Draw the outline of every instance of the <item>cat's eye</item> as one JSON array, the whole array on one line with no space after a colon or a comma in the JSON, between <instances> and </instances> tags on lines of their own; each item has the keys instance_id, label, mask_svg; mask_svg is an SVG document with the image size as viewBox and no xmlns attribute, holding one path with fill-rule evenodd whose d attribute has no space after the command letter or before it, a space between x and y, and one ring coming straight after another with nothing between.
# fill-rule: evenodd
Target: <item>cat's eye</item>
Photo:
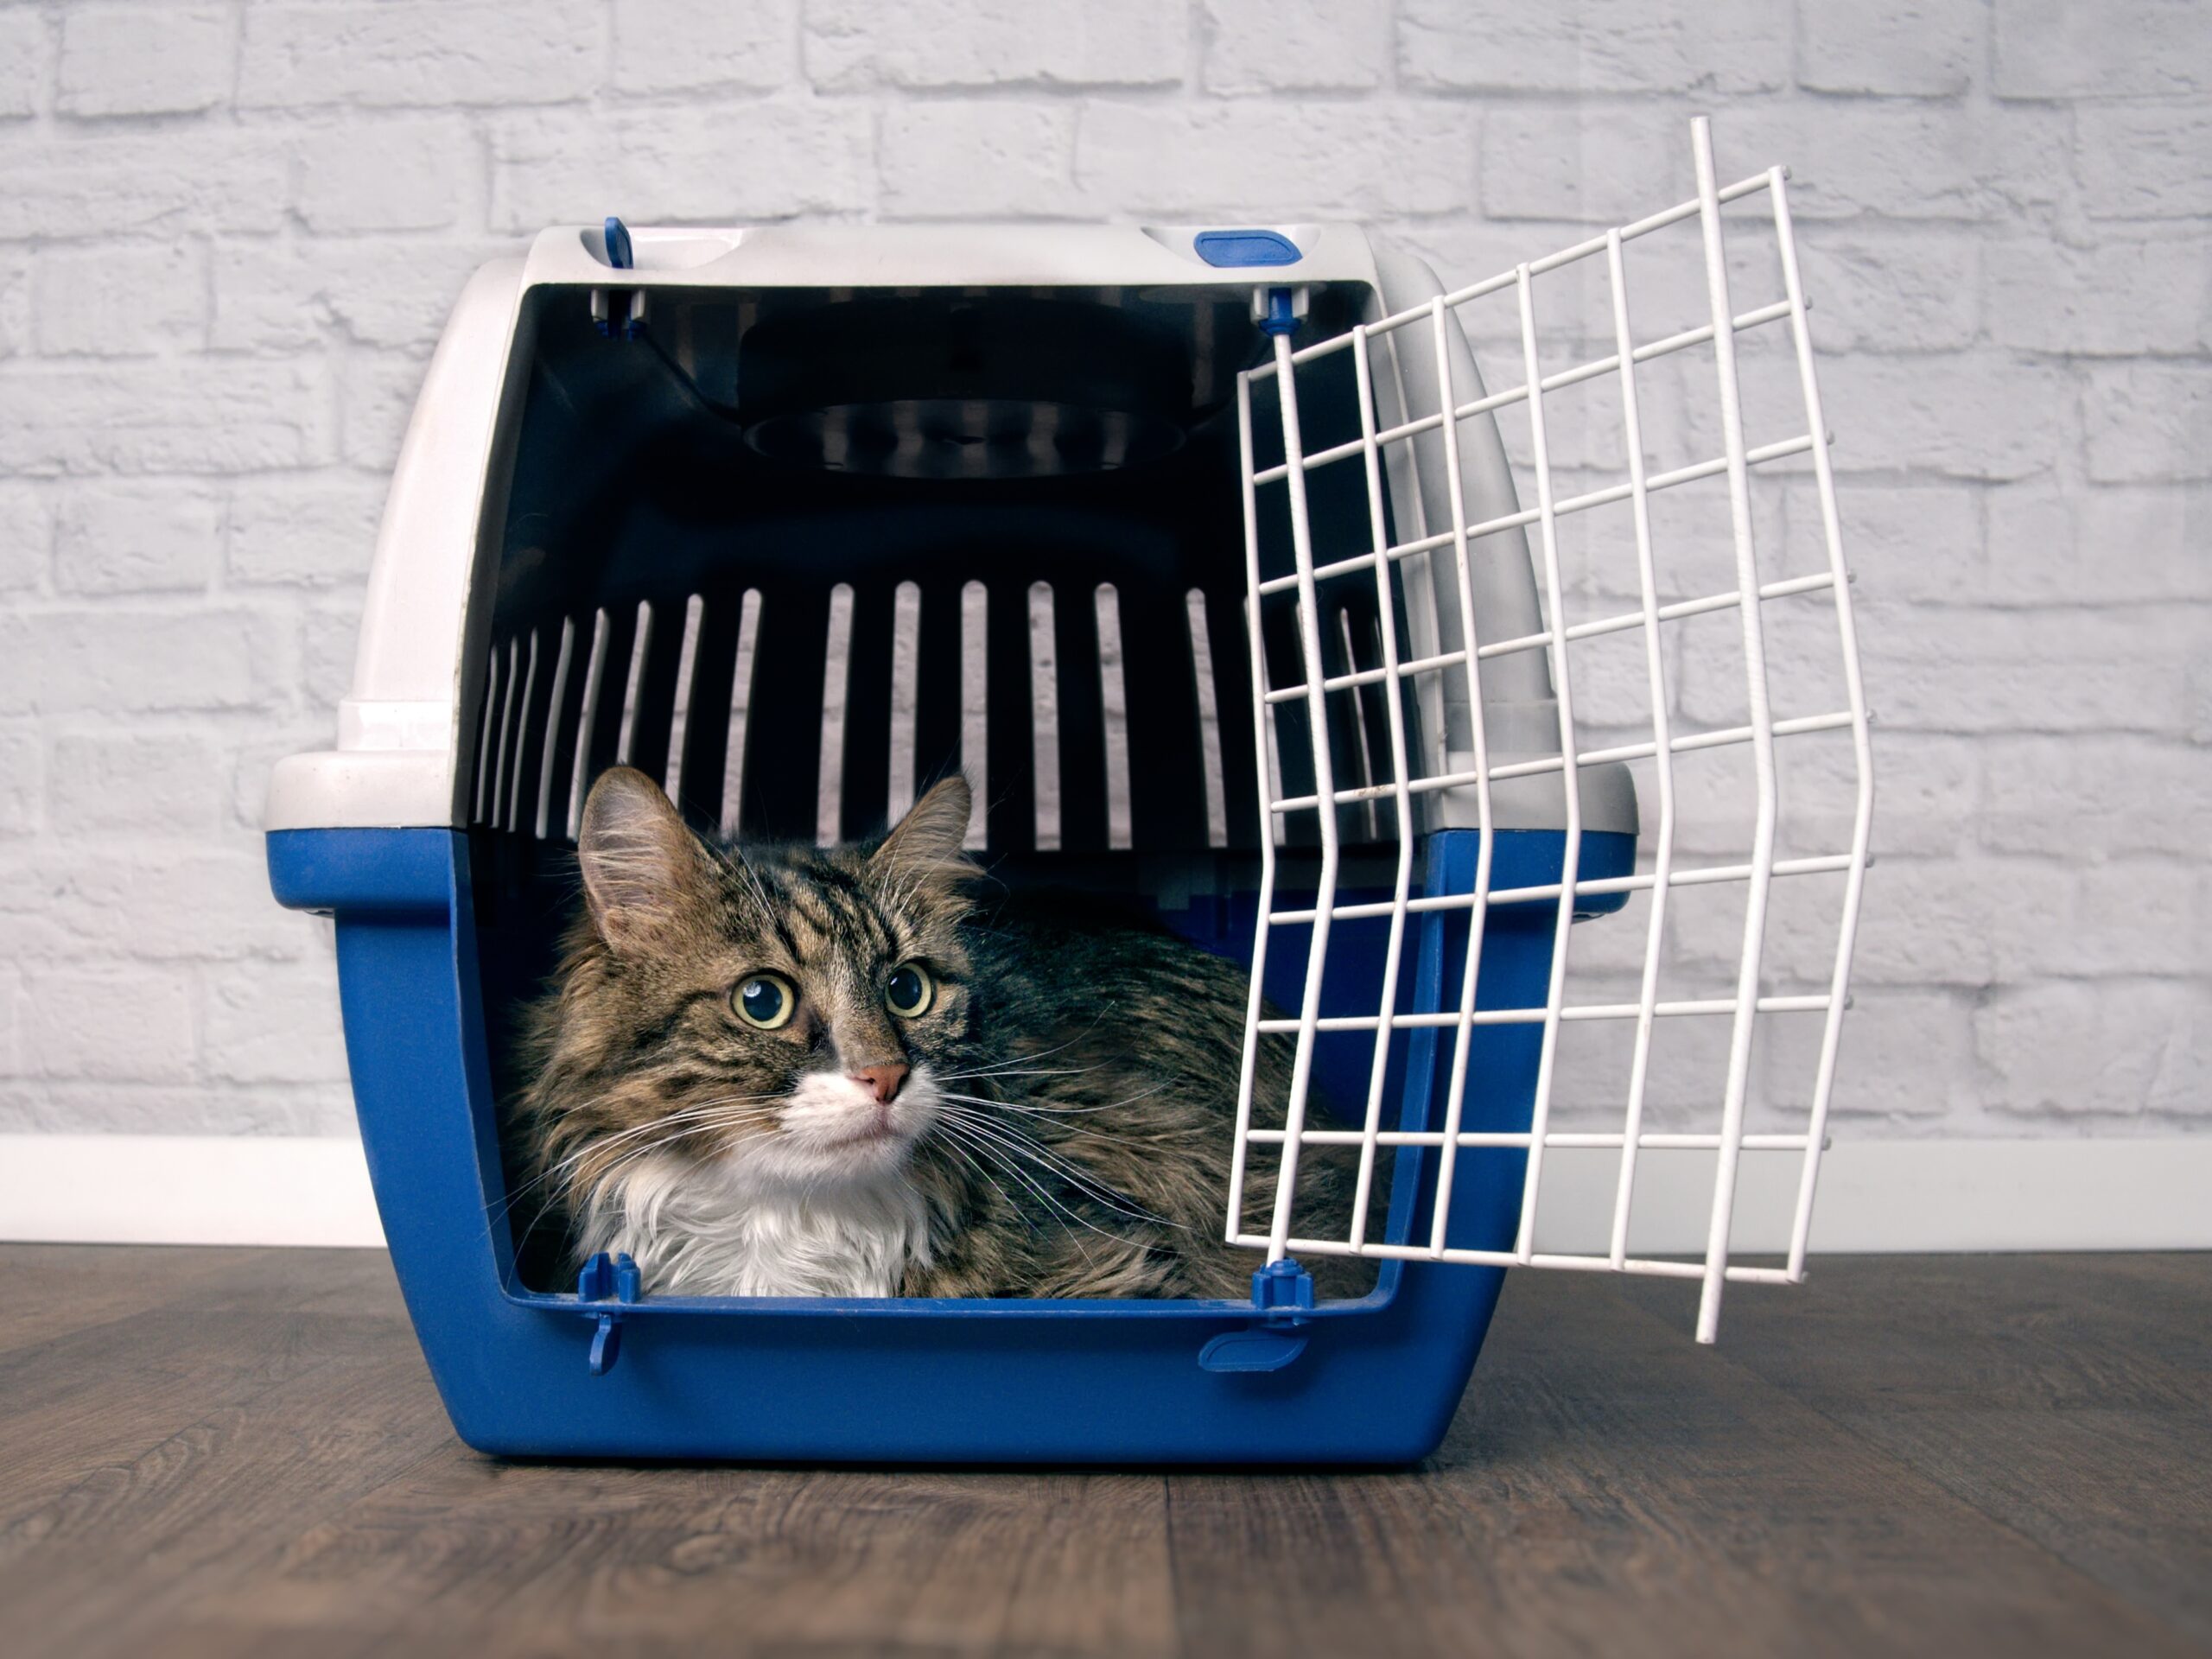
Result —
<instances>
[{"instance_id":1,"label":"cat's eye","mask_svg":"<svg viewBox=\"0 0 2212 1659\"><path fill-rule=\"evenodd\" d=\"M796 1010L798 1000L794 988L779 976L766 973L749 976L739 983L731 1000L739 1016L747 1024L760 1030L774 1031L788 1024Z\"/></svg>"},{"instance_id":2,"label":"cat's eye","mask_svg":"<svg viewBox=\"0 0 2212 1659\"><path fill-rule=\"evenodd\" d=\"M926 1013L933 1002L936 987L931 975L918 963L906 963L894 970L885 985L885 1002L893 1014L906 1019L914 1019Z\"/></svg>"}]
</instances>

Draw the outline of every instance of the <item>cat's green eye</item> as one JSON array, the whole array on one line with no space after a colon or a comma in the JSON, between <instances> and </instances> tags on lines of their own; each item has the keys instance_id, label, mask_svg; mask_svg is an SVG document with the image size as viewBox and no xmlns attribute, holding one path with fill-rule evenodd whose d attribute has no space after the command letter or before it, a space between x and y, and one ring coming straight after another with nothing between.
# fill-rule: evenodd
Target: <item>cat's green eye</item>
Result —
<instances>
[{"instance_id":1,"label":"cat's green eye","mask_svg":"<svg viewBox=\"0 0 2212 1659\"><path fill-rule=\"evenodd\" d=\"M733 1008L746 1023L762 1031L775 1031L788 1024L796 1010L798 999L793 988L779 976L763 973L750 976L740 982L732 995Z\"/></svg>"},{"instance_id":2,"label":"cat's green eye","mask_svg":"<svg viewBox=\"0 0 2212 1659\"><path fill-rule=\"evenodd\" d=\"M885 985L885 1001L891 1012L902 1018L914 1019L926 1013L933 1002L936 987L931 975L918 963L906 963L894 970Z\"/></svg>"}]
</instances>

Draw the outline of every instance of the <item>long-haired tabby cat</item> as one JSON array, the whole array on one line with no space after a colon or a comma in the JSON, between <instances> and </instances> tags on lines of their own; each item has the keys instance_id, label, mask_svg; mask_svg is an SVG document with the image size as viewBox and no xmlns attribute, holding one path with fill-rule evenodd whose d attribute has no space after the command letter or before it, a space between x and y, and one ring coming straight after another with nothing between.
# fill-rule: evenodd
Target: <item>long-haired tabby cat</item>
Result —
<instances>
[{"instance_id":1,"label":"long-haired tabby cat","mask_svg":"<svg viewBox=\"0 0 2212 1659\"><path fill-rule=\"evenodd\" d=\"M550 989L527 1017L526 1081L513 1105L516 1160L562 1215L574 1259L602 1249L632 1254L651 1294L696 1295L1244 1297L1259 1258L1222 1240L1247 992L1244 971L1158 931L976 906L976 869L962 854L971 794L957 776L937 785L878 845L825 849L712 846L692 833L648 777L619 767L599 778L584 807L578 849L584 895ZM1299 1225L1343 1232L1349 1182L1318 1156L1301 1173ZM1288 1054L1273 1040L1261 1054L1261 1096L1284 1097ZM1261 1160L1248 1178L1255 1217L1274 1197L1274 1166ZM1324 1287L1352 1291L1372 1275L1345 1262Z\"/></svg>"}]
</instances>

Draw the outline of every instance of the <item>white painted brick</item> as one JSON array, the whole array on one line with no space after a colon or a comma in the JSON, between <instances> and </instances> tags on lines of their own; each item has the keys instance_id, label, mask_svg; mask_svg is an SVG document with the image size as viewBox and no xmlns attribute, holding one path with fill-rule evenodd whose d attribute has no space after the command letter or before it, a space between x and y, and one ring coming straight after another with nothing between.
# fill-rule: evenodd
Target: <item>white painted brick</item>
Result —
<instances>
[{"instance_id":1,"label":"white painted brick","mask_svg":"<svg viewBox=\"0 0 2212 1659\"><path fill-rule=\"evenodd\" d=\"M1792 168L1789 194L1793 213L1802 219L1844 218L1871 213L1903 219L1995 219L2060 194L2067 175L2064 119L2046 111L1996 111L1979 119L1960 110L1895 104L1824 102L1747 107L1719 126L1717 166L1725 181L1785 161ZM1507 105L1491 109L1485 124L1482 172L1484 207L1495 217L1625 222L1694 194L1682 111L1630 101L1620 105Z\"/></svg>"},{"instance_id":2,"label":"white painted brick","mask_svg":"<svg viewBox=\"0 0 2212 1659\"><path fill-rule=\"evenodd\" d=\"M195 363L188 374L169 363L89 366L80 364L0 365L0 470L87 474L147 472L218 473L313 464L324 459L328 448L329 398L323 370L311 360L274 362L210 357Z\"/></svg>"},{"instance_id":3,"label":"white painted brick","mask_svg":"<svg viewBox=\"0 0 2212 1659\"><path fill-rule=\"evenodd\" d=\"M2001 613L2001 626L1977 626L1977 612L1961 609L1933 615L1920 607L1918 626L1905 614L1861 604L1861 645L1870 702L1885 726L1929 733L2179 733L2186 720L2189 665L2202 654L2205 625L2202 613L2191 607L2120 607L2100 611L2011 610Z\"/></svg>"},{"instance_id":4,"label":"white painted brick","mask_svg":"<svg viewBox=\"0 0 2212 1659\"><path fill-rule=\"evenodd\" d=\"M2212 601L2212 559L2177 555L2205 543L2208 496L2194 486L2060 487L2046 478L1993 489L1988 494L1986 594L1993 601L2056 606L2160 601Z\"/></svg>"},{"instance_id":5,"label":"white painted brick","mask_svg":"<svg viewBox=\"0 0 2212 1659\"><path fill-rule=\"evenodd\" d=\"M0 713L97 711L218 711L270 706L296 683L297 667L292 625L278 613L236 607L204 607L177 611L125 610L112 606L0 613Z\"/></svg>"},{"instance_id":6,"label":"white painted brick","mask_svg":"<svg viewBox=\"0 0 2212 1659\"><path fill-rule=\"evenodd\" d=\"M0 921L24 960L78 959L92 956L156 963L296 957L318 944L314 919L277 908L270 896L265 857L258 834L238 832L217 847L146 841L128 858L106 847L60 849L49 842L0 848Z\"/></svg>"},{"instance_id":7,"label":"white painted brick","mask_svg":"<svg viewBox=\"0 0 2212 1659\"><path fill-rule=\"evenodd\" d=\"M20 969L11 963L0 965L0 1077L19 1077L27 1069L22 1035L22 975ZM5 1090L0 1090L0 1097L4 1097Z\"/></svg>"},{"instance_id":8,"label":"white painted brick","mask_svg":"<svg viewBox=\"0 0 2212 1659\"><path fill-rule=\"evenodd\" d=\"M2000 97L2065 100L2109 96L2182 97L2203 92L2212 80L2212 12L2195 0L1999 0L1993 11L1994 89Z\"/></svg>"},{"instance_id":9,"label":"white painted brick","mask_svg":"<svg viewBox=\"0 0 2212 1659\"><path fill-rule=\"evenodd\" d=\"M318 233L436 229L453 224L459 210L464 179L480 171L481 150L464 123L453 119L370 122L355 119L338 128L307 136L300 143L296 203L304 223Z\"/></svg>"},{"instance_id":10,"label":"white painted brick","mask_svg":"<svg viewBox=\"0 0 2212 1659\"><path fill-rule=\"evenodd\" d=\"M1943 985L1985 988L2013 976L2067 914L2072 894L2072 874L2058 863L2040 860L1980 858L1949 861L1888 857L1869 875L1854 965L1854 982L1867 986Z\"/></svg>"},{"instance_id":11,"label":"white painted brick","mask_svg":"<svg viewBox=\"0 0 2212 1659\"><path fill-rule=\"evenodd\" d=\"M48 779L48 828L63 836L129 834L163 837L209 836L218 829L227 804L227 768L220 746L210 736L186 730L124 731L95 729L63 732L54 739Z\"/></svg>"},{"instance_id":12,"label":"white painted brick","mask_svg":"<svg viewBox=\"0 0 2212 1659\"><path fill-rule=\"evenodd\" d=\"M2212 151L2212 111L2201 101L2182 105L2085 105L2075 112L2079 168L2085 208L2091 219L2195 219L2212 214L2212 170L2203 166L2203 157Z\"/></svg>"},{"instance_id":13,"label":"white painted brick","mask_svg":"<svg viewBox=\"0 0 2212 1659\"><path fill-rule=\"evenodd\" d=\"M0 594L36 591L50 581L54 524L53 506L47 493L28 483L0 482Z\"/></svg>"},{"instance_id":14,"label":"white painted brick","mask_svg":"<svg viewBox=\"0 0 2212 1659\"><path fill-rule=\"evenodd\" d=\"M1869 229L1823 226L1809 230L1799 249L1802 280L1815 308L1808 324L1817 348L1823 353L1937 351L1964 348L1974 343L1980 324L1980 288L1985 255L1980 239L1929 230Z\"/></svg>"},{"instance_id":15,"label":"white painted brick","mask_svg":"<svg viewBox=\"0 0 2212 1659\"><path fill-rule=\"evenodd\" d=\"M503 117L492 126L492 223L498 230L533 232L550 222L591 222L615 212L644 222L735 222L862 209L874 201L874 139L868 110L852 102L801 100L601 118L566 111Z\"/></svg>"},{"instance_id":16,"label":"white painted brick","mask_svg":"<svg viewBox=\"0 0 2212 1659\"><path fill-rule=\"evenodd\" d=\"M1474 112L1455 106L1378 104L1298 104L1237 100L1209 106L1099 101L1084 108L1077 140L1077 180L1087 191L1134 212L1238 215L1440 213L1465 208L1470 200L1475 162Z\"/></svg>"},{"instance_id":17,"label":"white painted brick","mask_svg":"<svg viewBox=\"0 0 2212 1659\"><path fill-rule=\"evenodd\" d=\"M1977 823L1975 807L1988 758L1986 743L1976 739L1916 734L1884 728L1874 738L1874 773L1878 783L1873 839L1882 854L1959 854L1973 837ZM1849 847L1841 813L1827 815L1826 848L1842 851ZM2037 850L2032 845L2013 850Z\"/></svg>"},{"instance_id":18,"label":"white painted brick","mask_svg":"<svg viewBox=\"0 0 2212 1659\"><path fill-rule=\"evenodd\" d=\"M48 80L48 32L46 16L39 10L25 6L0 14L0 118L14 118L36 114L42 90Z\"/></svg>"},{"instance_id":19,"label":"white painted brick","mask_svg":"<svg viewBox=\"0 0 2212 1659\"><path fill-rule=\"evenodd\" d=\"M373 353L359 351L348 353L339 377L340 455L346 461L374 471L387 472L393 466L428 364L428 353Z\"/></svg>"},{"instance_id":20,"label":"white painted brick","mask_svg":"<svg viewBox=\"0 0 2212 1659\"><path fill-rule=\"evenodd\" d=\"M24 1041L30 1069L50 1076L103 1080L181 1081L193 1076L196 1055L193 986L188 975L126 962L97 967L35 968L24 974Z\"/></svg>"},{"instance_id":21,"label":"white painted brick","mask_svg":"<svg viewBox=\"0 0 2212 1659\"><path fill-rule=\"evenodd\" d=\"M2072 378L2060 368L1979 351L1920 361L1858 356L1834 359L1819 365L1824 414L1839 435L1832 457L1839 471L1913 472L1947 478L2006 480L2053 469L2073 442L2078 397Z\"/></svg>"},{"instance_id":22,"label":"white painted brick","mask_svg":"<svg viewBox=\"0 0 2212 1659\"><path fill-rule=\"evenodd\" d=\"M244 1085L234 1083L156 1084L132 1081L32 1079L0 1085L0 1131L13 1133L83 1133L90 1122L114 1134L279 1135L330 1135L358 1133L347 1091L334 1084Z\"/></svg>"},{"instance_id":23,"label":"white painted brick","mask_svg":"<svg viewBox=\"0 0 2212 1659\"><path fill-rule=\"evenodd\" d=\"M300 683L309 701L316 706L332 710L350 689L357 652L362 600L359 592L338 595L306 611L304 620L304 639Z\"/></svg>"},{"instance_id":24,"label":"white painted brick","mask_svg":"<svg viewBox=\"0 0 2212 1659\"><path fill-rule=\"evenodd\" d=\"M257 480L241 483L232 494L227 569L231 586L261 584L322 586L358 583L366 579L385 489L378 480L334 472L297 478Z\"/></svg>"},{"instance_id":25,"label":"white painted brick","mask_svg":"<svg viewBox=\"0 0 2212 1659\"><path fill-rule=\"evenodd\" d=\"M163 479L108 482L75 488L63 496L54 565L57 587L65 592L92 594L205 590L220 562L224 502L219 487L207 481Z\"/></svg>"},{"instance_id":26,"label":"white painted brick","mask_svg":"<svg viewBox=\"0 0 2212 1659\"><path fill-rule=\"evenodd\" d=\"M267 132L188 125L156 135L130 132L19 139L0 134L0 168L9 179L10 233L60 238L192 232L274 231L285 214L289 174L285 139Z\"/></svg>"},{"instance_id":27,"label":"white painted brick","mask_svg":"<svg viewBox=\"0 0 2212 1659\"><path fill-rule=\"evenodd\" d=\"M1707 5L1659 8L1630 0L1586 0L1554 8L1530 8L1503 0L1407 0L1401 9L1398 54L1402 82L1408 86L1460 91L1595 92L1710 91L1739 92L1769 90L1787 81L1789 65L1789 19L1786 8L1761 0L1719 0Z\"/></svg>"},{"instance_id":28,"label":"white painted brick","mask_svg":"<svg viewBox=\"0 0 2212 1659\"><path fill-rule=\"evenodd\" d=\"M57 247L38 255L34 269L33 306L36 346L43 353L126 356L197 346L207 335L207 283L202 251L192 243Z\"/></svg>"},{"instance_id":29,"label":"white painted brick","mask_svg":"<svg viewBox=\"0 0 2212 1659\"><path fill-rule=\"evenodd\" d=\"M979 87L1026 84L1079 87L1173 85L1184 77L1187 54L1188 8L1179 0L1063 0L1048 20L1024 0L915 0L888 9L865 0L811 0L804 17L804 63L809 78L821 89Z\"/></svg>"},{"instance_id":30,"label":"white painted brick","mask_svg":"<svg viewBox=\"0 0 2212 1659\"><path fill-rule=\"evenodd\" d=\"M11 722L0 728L0 836L32 834L40 827L44 791L44 754L41 742L35 726Z\"/></svg>"},{"instance_id":31,"label":"white painted brick","mask_svg":"<svg viewBox=\"0 0 2212 1659\"><path fill-rule=\"evenodd\" d=\"M204 1033L208 1071L215 1077L245 1083L344 1083L347 1074L336 976L328 954L317 952L285 963L246 962L207 970Z\"/></svg>"},{"instance_id":32,"label":"white painted brick","mask_svg":"<svg viewBox=\"0 0 2212 1659\"><path fill-rule=\"evenodd\" d=\"M2079 874L2068 925L2047 933L2033 964L2053 976L2174 975L2212 975L2212 936L2196 903L2202 860L2127 860L2091 863Z\"/></svg>"},{"instance_id":33,"label":"white painted brick","mask_svg":"<svg viewBox=\"0 0 2212 1659\"><path fill-rule=\"evenodd\" d=\"M1391 61L1392 9L1386 0L1209 0L1204 14L1205 46L1203 80L1207 92L1234 95L1256 95L1280 92L1369 91L1386 83Z\"/></svg>"},{"instance_id":34,"label":"white painted brick","mask_svg":"<svg viewBox=\"0 0 2212 1659\"><path fill-rule=\"evenodd\" d=\"M1927 988L1902 992L1861 988L1846 1017L1829 1109L1835 1119L1926 1127L1931 1121L1970 1112L1976 1103L1971 996L1956 991ZM1772 1020L1762 1034L1758 1062L1770 1097L1800 1113L1810 1107L1824 1023L1817 1015Z\"/></svg>"},{"instance_id":35,"label":"white painted brick","mask_svg":"<svg viewBox=\"0 0 2212 1659\"><path fill-rule=\"evenodd\" d=\"M2148 481L2212 479L2212 378L2202 364L2139 363L2124 366L2100 367L2091 372L2085 397L2086 451L2090 477L2100 481Z\"/></svg>"},{"instance_id":36,"label":"white painted brick","mask_svg":"<svg viewBox=\"0 0 2212 1659\"><path fill-rule=\"evenodd\" d=\"M1974 486L1919 480L1907 486L1840 480L1837 503L1847 566L1859 579L1861 594L1878 601L1922 600L1972 603L1986 595L1987 578L1978 491ZM1819 544L1822 534L1817 492L1808 480L1794 483L1789 503L1790 532L1809 548Z\"/></svg>"},{"instance_id":37,"label":"white painted brick","mask_svg":"<svg viewBox=\"0 0 2212 1659\"><path fill-rule=\"evenodd\" d=\"M1856 0L1849 5L1802 0L1798 8L1797 83L1827 92L1951 96L1967 90L1984 57L1983 32L1987 7L1978 0Z\"/></svg>"},{"instance_id":38,"label":"white painted brick","mask_svg":"<svg viewBox=\"0 0 2212 1659\"><path fill-rule=\"evenodd\" d=\"M2203 276L2212 266L2212 240L2101 237L2089 247L2068 246L2041 236L2008 238L1989 245L1983 255L1988 288L1987 315L1992 338L1999 344L2069 355L2191 354L2212 344L2212 293Z\"/></svg>"},{"instance_id":39,"label":"white painted brick","mask_svg":"<svg viewBox=\"0 0 2212 1659\"><path fill-rule=\"evenodd\" d=\"M614 0L613 76L614 86L626 92L652 93L730 87L770 91L795 79L798 67L798 0Z\"/></svg>"},{"instance_id":40,"label":"white painted brick","mask_svg":"<svg viewBox=\"0 0 2212 1659\"><path fill-rule=\"evenodd\" d=\"M2148 854L2199 858L2212 841L2212 753L2189 742L2120 734L2097 734L2067 738L1993 736L1980 741L1984 780L1981 795L1972 805L1971 820L1984 846L2008 853L2056 849L2077 856Z\"/></svg>"},{"instance_id":41,"label":"white painted brick","mask_svg":"<svg viewBox=\"0 0 2212 1659\"><path fill-rule=\"evenodd\" d=\"M600 85L604 59L604 11L588 0L538 0L524 16L499 4L418 2L414 3L253 6L246 11L237 94L242 108L349 103L372 106L554 103L583 97Z\"/></svg>"},{"instance_id":42,"label":"white painted brick","mask_svg":"<svg viewBox=\"0 0 2212 1659\"><path fill-rule=\"evenodd\" d=\"M1978 1057L1987 1077L1986 1099L1999 1112L2044 1120L2048 1129L2101 1116L2131 1118L2167 1112L2201 1114L2212 1077L2203 1031L2207 1001L2202 986L2160 982L2100 984L2060 982L2004 988L1975 1011L1974 1026Z\"/></svg>"},{"instance_id":43,"label":"white painted brick","mask_svg":"<svg viewBox=\"0 0 2212 1659\"><path fill-rule=\"evenodd\" d=\"M1685 199L1695 188L1687 146L1660 142L1662 133L1675 133L1682 124L1674 112L1637 105L1580 106L1543 105L1493 106L1488 112L1481 138L1480 172L1482 207L1491 218L1629 221L1662 205Z\"/></svg>"},{"instance_id":44,"label":"white painted brick","mask_svg":"<svg viewBox=\"0 0 2212 1659\"><path fill-rule=\"evenodd\" d=\"M28 351L32 339L30 300L32 262L25 253L0 254L0 359Z\"/></svg>"},{"instance_id":45,"label":"white painted brick","mask_svg":"<svg viewBox=\"0 0 2212 1659\"><path fill-rule=\"evenodd\" d=\"M74 117L197 112L223 104L231 94L235 63L232 8L226 6L99 5L73 7L64 15L58 76L58 108Z\"/></svg>"},{"instance_id":46,"label":"white painted brick","mask_svg":"<svg viewBox=\"0 0 2212 1659\"><path fill-rule=\"evenodd\" d=\"M217 351L283 352L316 345L330 327L365 346L420 347L436 338L467 277L486 260L517 251L506 239L408 241L402 258L385 238L324 238L284 246L257 241L219 245L213 255L213 313L209 341Z\"/></svg>"},{"instance_id":47,"label":"white painted brick","mask_svg":"<svg viewBox=\"0 0 2212 1659\"><path fill-rule=\"evenodd\" d=\"M1780 160L1793 168L1788 192L1793 213L1801 218L1840 218L1867 212L1902 219L2005 219L2071 200L2070 125L2063 111L2030 108L1999 108L1969 114L1961 109L1916 107L1885 102L1822 100L1783 105L1770 119L1756 116L1742 124L1748 130L1728 142L1730 153L1742 157L1741 171Z\"/></svg>"},{"instance_id":48,"label":"white painted brick","mask_svg":"<svg viewBox=\"0 0 2212 1659\"><path fill-rule=\"evenodd\" d=\"M1004 102L931 102L891 109L884 116L880 151L882 181L882 210L888 215L914 218L941 216L983 218L1080 213L1083 203L1073 180L1075 112L1066 107Z\"/></svg>"}]
</instances>

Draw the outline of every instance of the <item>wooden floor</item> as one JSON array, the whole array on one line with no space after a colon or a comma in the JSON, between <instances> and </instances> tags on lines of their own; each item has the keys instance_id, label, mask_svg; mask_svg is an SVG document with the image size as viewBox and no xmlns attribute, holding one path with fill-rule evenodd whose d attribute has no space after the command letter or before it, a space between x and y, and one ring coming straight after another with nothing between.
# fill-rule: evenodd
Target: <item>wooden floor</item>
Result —
<instances>
[{"instance_id":1,"label":"wooden floor","mask_svg":"<svg viewBox=\"0 0 2212 1659\"><path fill-rule=\"evenodd\" d=\"M2174 1654L2212 1651L2212 1256L1889 1259L1821 1262L1803 1290L1736 1289L1718 1351L1690 1343L1691 1287L1573 1274L1517 1274L1444 1452L1420 1470L1373 1473L856 1471L500 1465L452 1439L378 1254L3 1247L0 1270L0 1645L8 1655L513 1654L1182 1654L1244 1659L1292 1654Z\"/></svg>"}]
</instances>

